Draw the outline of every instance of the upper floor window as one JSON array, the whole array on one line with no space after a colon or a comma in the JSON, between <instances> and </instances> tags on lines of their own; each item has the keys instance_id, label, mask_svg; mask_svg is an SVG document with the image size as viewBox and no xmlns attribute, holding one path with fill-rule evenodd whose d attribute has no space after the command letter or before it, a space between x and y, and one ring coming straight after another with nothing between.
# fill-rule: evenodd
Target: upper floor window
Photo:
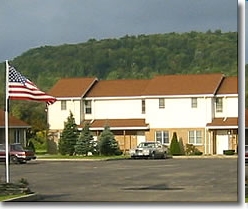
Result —
<instances>
[{"instance_id":1,"label":"upper floor window","mask_svg":"<svg viewBox=\"0 0 248 209\"><path fill-rule=\"evenodd\" d=\"M146 100L142 99L142 114L145 114L146 104L145 106L145 101Z\"/></svg>"},{"instance_id":2,"label":"upper floor window","mask_svg":"<svg viewBox=\"0 0 248 209\"><path fill-rule=\"evenodd\" d=\"M215 102L216 106L216 112L222 112L223 110L223 99L221 98L216 98Z\"/></svg>"},{"instance_id":3,"label":"upper floor window","mask_svg":"<svg viewBox=\"0 0 248 209\"><path fill-rule=\"evenodd\" d=\"M92 112L92 104L91 100L85 100L85 113L87 114L91 114Z\"/></svg>"},{"instance_id":4,"label":"upper floor window","mask_svg":"<svg viewBox=\"0 0 248 209\"><path fill-rule=\"evenodd\" d=\"M61 103L61 110L66 110L67 109L67 105L66 100L62 100Z\"/></svg>"},{"instance_id":5,"label":"upper floor window","mask_svg":"<svg viewBox=\"0 0 248 209\"><path fill-rule=\"evenodd\" d=\"M165 108L165 99L163 98L159 98L159 106L160 110L161 108Z\"/></svg>"},{"instance_id":6,"label":"upper floor window","mask_svg":"<svg viewBox=\"0 0 248 209\"><path fill-rule=\"evenodd\" d=\"M203 141L202 136L202 131L198 130L191 130L193 131L189 131L188 134L188 143L191 144L197 145L202 144L202 139Z\"/></svg>"},{"instance_id":7,"label":"upper floor window","mask_svg":"<svg viewBox=\"0 0 248 209\"><path fill-rule=\"evenodd\" d=\"M191 98L191 108L197 108L197 98Z\"/></svg>"},{"instance_id":8,"label":"upper floor window","mask_svg":"<svg viewBox=\"0 0 248 209\"><path fill-rule=\"evenodd\" d=\"M163 144L169 144L169 132L167 131L156 131L155 134L156 141L158 141L162 143Z\"/></svg>"}]
</instances>

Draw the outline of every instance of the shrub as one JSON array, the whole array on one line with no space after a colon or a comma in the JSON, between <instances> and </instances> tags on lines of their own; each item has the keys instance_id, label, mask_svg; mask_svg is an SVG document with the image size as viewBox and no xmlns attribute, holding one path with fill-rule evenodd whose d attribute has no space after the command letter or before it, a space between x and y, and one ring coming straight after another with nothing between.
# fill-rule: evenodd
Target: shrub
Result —
<instances>
[{"instance_id":1,"label":"shrub","mask_svg":"<svg viewBox=\"0 0 248 209\"><path fill-rule=\"evenodd\" d=\"M179 155L183 154L181 152L180 145L178 141L176 132L174 132L173 135L170 146L170 151L172 155Z\"/></svg>"},{"instance_id":2,"label":"shrub","mask_svg":"<svg viewBox=\"0 0 248 209\"><path fill-rule=\"evenodd\" d=\"M99 146L99 150L101 155L108 155L106 156L115 155L121 155L122 153L119 147L118 143L115 139L113 134L108 126L105 126L104 130L103 131L100 136Z\"/></svg>"},{"instance_id":3,"label":"shrub","mask_svg":"<svg viewBox=\"0 0 248 209\"><path fill-rule=\"evenodd\" d=\"M186 152L185 150L186 155L201 155L204 153L200 151L192 144L186 144Z\"/></svg>"},{"instance_id":4,"label":"shrub","mask_svg":"<svg viewBox=\"0 0 248 209\"><path fill-rule=\"evenodd\" d=\"M235 151L236 150L223 150L223 154L226 155L234 155Z\"/></svg>"}]
</instances>

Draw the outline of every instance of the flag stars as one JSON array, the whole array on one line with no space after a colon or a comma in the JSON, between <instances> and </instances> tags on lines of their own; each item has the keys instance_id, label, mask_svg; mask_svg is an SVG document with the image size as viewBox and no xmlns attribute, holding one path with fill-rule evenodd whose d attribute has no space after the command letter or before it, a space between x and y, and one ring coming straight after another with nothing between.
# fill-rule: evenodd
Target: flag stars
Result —
<instances>
[{"instance_id":1,"label":"flag stars","mask_svg":"<svg viewBox=\"0 0 248 209\"><path fill-rule=\"evenodd\" d=\"M23 84L24 86L27 79L14 69L14 67L10 67L9 72L9 82L18 82Z\"/></svg>"}]
</instances>

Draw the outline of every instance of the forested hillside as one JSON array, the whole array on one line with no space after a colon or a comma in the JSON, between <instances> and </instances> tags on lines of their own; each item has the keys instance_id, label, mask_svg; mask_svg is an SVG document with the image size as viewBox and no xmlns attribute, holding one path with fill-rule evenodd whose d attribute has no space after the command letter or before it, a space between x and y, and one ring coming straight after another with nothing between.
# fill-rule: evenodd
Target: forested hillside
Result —
<instances>
[{"instance_id":1,"label":"forested hillside","mask_svg":"<svg viewBox=\"0 0 248 209\"><path fill-rule=\"evenodd\" d=\"M91 39L86 42L72 45L68 44L57 46L44 46L29 50L9 62L24 75L33 81L38 87L44 91L49 90L55 83L59 79L65 77L89 77L93 76L102 79L149 78L157 74L181 74L202 73L221 72L227 75L237 75L238 58L237 60L238 51L237 32L233 32L223 33L219 30L213 32L209 31L202 33L203 32L176 33L132 36L127 36L117 39L109 39L99 40ZM36 123L37 129L41 129L45 127L44 105L35 105L31 102L11 101L11 112L16 116L32 125ZM1 89L2 108L4 104L4 84ZM5 62L0 65L3 75L5 74ZM5 82L5 76L0 76L0 80L3 85ZM32 111L35 111L35 116L32 116ZM25 107L20 106L25 102Z\"/></svg>"}]
</instances>

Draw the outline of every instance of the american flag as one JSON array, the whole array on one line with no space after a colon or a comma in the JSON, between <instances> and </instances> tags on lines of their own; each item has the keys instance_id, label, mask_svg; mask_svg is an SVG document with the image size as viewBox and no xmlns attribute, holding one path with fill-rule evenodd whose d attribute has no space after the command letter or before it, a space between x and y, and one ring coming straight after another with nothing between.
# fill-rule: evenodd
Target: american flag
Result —
<instances>
[{"instance_id":1,"label":"american flag","mask_svg":"<svg viewBox=\"0 0 248 209\"><path fill-rule=\"evenodd\" d=\"M42 102L46 102L49 105L53 104L56 100L56 98L47 94L44 92L38 89L36 85L29 80L18 72L14 67L10 66L9 67L9 78L8 87L9 99L16 100L30 100Z\"/></svg>"}]
</instances>

